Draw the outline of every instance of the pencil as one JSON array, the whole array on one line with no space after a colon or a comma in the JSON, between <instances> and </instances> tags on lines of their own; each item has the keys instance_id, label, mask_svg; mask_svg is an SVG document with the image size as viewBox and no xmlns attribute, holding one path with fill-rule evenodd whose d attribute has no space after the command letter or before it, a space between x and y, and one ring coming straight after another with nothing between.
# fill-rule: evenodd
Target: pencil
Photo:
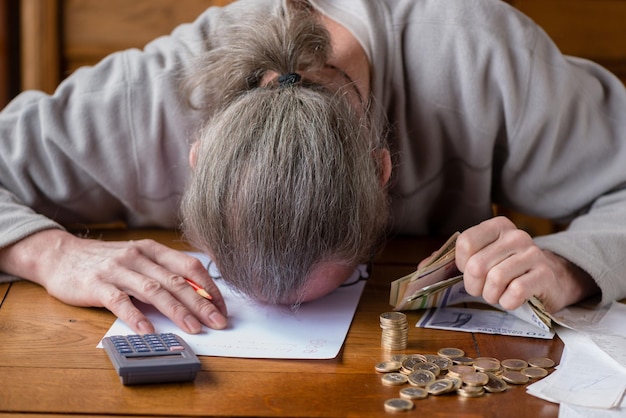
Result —
<instances>
[{"instance_id":1,"label":"pencil","mask_svg":"<svg viewBox=\"0 0 626 418\"><path fill-rule=\"evenodd\" d=\"M192 280L185 278L185 279L190 286L201 296L207 299L208 300L212 300L212 296L204 289L194 282Z\"/></svg>"}]
</instances>

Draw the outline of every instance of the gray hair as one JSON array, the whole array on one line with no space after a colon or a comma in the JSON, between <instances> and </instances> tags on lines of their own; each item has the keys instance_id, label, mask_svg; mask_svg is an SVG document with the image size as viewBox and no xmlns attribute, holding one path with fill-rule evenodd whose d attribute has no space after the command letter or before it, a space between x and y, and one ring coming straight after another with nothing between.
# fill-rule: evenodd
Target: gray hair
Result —
<instances>
[{"instance_id":1,"label":"gray hair","mask_svg":"<svg viewBox=\"0 0 626 418\"><path fill-rule=\"evenodd\" d=\"M199 133L196 164L182 203L183 232L189 241L212 256L223 277L243 293L270 303L283 303L301 293L311 271L322 262L338 262L350 265L368 260L382 237L388 218L388 203L385 189L381 182L381 161L376 151L386 147L381 130L373 126L368 115L357 112L345 97L346 87L338 90L304 82L286 87L258 85L261 78L268 70L280 74L315 71L323 66L330 52L329 35L308 10L295 7L277 15L248 18L239 26L234 26L202 60L201 70L192 75L189 89L194 92L197 107L207 110L208 120Z\"/></svg>"}]
</instances>

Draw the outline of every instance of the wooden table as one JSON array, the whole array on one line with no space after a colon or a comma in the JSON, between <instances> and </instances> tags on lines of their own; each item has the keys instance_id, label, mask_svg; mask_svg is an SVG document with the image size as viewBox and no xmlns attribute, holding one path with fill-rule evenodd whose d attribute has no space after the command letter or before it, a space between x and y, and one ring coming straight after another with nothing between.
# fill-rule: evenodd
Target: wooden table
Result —
<instances>
[{"instance_id":1,"label":"wooden table","mask_svg":"<svg viewBox=\"0 0 626 418\"><path fill-rule=\"evenodd\" d=\"M416 263L440 245L443 241L397 238L390 241L383 252L376 260L343 348L338 356L331 360L268 360L210 357L200 357L203 366L194 383L127 386L121 384L104 351L95 347L115 319L107 310L67 306L48 295L43 288L25 281L0 285L0 416L30 415L39 417L64 415L87 416L121 415L128 416L280 416L360 417L394 415L384 412L383 401L398 396L398 388L383 385L373 365L389 356L380 346L379 314L389 310L388 292L391 281L414 270ZM441 347L459 347L472 357L493 356L501 359L546 356L559 361L564 344L558 339L542 340L415 328L411 327L406 353L436 353ZM434 396L416 402L416 408L399 416L414 417L557 417L558 406L528 395L524 386L512 386L505 392L467 400L454 395ZM186 247L171 231L104 231L103 239L133 239L149 237L181 249ZM409 324L415 324L420 314L409 312Z\"/></svg>"}]
</instances>

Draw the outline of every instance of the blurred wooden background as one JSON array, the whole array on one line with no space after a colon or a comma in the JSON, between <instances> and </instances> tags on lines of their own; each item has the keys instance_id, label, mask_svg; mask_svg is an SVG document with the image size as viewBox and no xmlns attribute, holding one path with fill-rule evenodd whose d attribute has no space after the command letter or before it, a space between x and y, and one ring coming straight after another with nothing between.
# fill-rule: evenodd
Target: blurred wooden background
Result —
<instances>
[{"instance_id":1,"label":"blurred wooden background","mask_svg":"<svg viewBox=\"0 0 626 418\"><path fill-rule=\"evenodd\" d=\"M39 89L50 93L60 81L79 66L92 64L111 52L132 47L141 47L158 36L169 33L179 23L191 21L208 6L226 4L230 0L0 0L0 107L4 106L15 94L24 89ZM555 41L564 53L591 59L605 66L626 82L626 0L505 0L535 20ZM533 234L549 233L554 227L550 222L504 212L515 219L519 226Z\"/></svg>"}]
</instances>

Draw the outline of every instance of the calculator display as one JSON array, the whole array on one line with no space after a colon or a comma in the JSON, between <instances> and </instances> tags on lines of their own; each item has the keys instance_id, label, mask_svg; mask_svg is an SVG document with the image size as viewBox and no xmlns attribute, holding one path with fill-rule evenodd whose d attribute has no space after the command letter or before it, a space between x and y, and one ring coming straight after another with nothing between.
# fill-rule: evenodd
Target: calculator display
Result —
<instances>
[{"instance_id":1,"label":"calculator display","mask_svg":"<svg viewBox=\"0 0 626 418\"><path fill-rule=\"evenodd\" d=\"M183 339L177 335L172 333L114 336L104 338L102 343L123 384L128 385L134 384L191 381L195 379L197 372L200 368L200 362L191 349Z\"/></svg>"}]
</instances>

